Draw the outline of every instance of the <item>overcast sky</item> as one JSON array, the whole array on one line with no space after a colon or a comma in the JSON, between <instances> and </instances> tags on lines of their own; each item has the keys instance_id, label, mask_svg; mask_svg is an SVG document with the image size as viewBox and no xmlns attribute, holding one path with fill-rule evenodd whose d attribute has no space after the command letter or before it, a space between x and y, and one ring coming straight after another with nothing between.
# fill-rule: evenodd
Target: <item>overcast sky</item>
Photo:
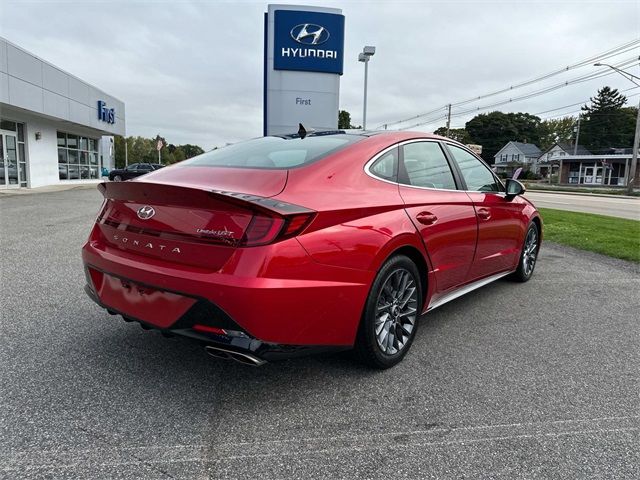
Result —
<instances>
[{"instance_id":1,"label":"overcast sky","mask_svg":"<svg viewBox=\"0 0 640 480\"><path fill-rule=\"evenodd\" d=\"M0 35L61 68L101 88L126 103L127 135L163 136L171 143L195 143L207 148L262 134L262 68L263 16L267 2L171 1L58 1L0 0ZM354 123L361 124L363 67L356 58L363 45L376 45L378 51L370 63L368 125L374 127L528 80L585 59L640 37L640 1L594 1L535 2L531 1L448 1L444 2L424 1L315 1L308 4L342 8L346 19L344 74L341 81L340 107L351 112ZM633 87L632 83L614 75L559 89L552 93L496 108L503 111L524 111L535 113L586 100L605 84L621 89ZM455 111L482 106L597 71L597 67L585 66L517 91L460 107ZM606 61L616 63L640 55L637 49ZM473 114L454 117L451 126L462 126ZM640 89L625 92L634 105L640 99ZM543 117L576 111L580 107L571 107L539 116ZM416 129L430 131L445 123L440 120ZM640 76L638 62L630 70Z\"/></svg>"}]
</instances>

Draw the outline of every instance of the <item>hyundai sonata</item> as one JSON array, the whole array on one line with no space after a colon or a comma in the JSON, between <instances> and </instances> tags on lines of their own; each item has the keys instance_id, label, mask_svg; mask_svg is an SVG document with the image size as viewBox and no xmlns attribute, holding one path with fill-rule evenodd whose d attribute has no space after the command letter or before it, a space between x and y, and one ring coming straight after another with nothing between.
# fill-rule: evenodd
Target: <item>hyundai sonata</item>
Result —
<instances>
[{"instance_id":1,"label":"hyundai sonata","mask_svg":"<svg viewBox=\"0 0 640 480\"><path fill-rule=\"evenodd\" d=\"M542 222L536 208L521 195L525 188L515 180L501 181L481 159L464 146L449 139L421 133L399 132L369 133L319 132L306 135L268 136L220 148L128 182L103 182L99 187L105 200L82 254L86 272L88 296L111 313L165 333L182 335L201 341L210 354L252 364L314 352L353 348L364 362L376 368L390 368L405 356L415 337L420 315L506 275L517 281L527 281L533 273L542 237Z\"/></svg>"}]
</instances>

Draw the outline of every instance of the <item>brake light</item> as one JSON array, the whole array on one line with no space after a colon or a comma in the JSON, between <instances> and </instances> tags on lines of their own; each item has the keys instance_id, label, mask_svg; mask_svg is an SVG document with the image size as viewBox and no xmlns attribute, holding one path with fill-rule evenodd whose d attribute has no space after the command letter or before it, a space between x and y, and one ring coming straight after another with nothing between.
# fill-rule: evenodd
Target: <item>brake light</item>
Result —
<instances>
[{"instance_id":1,"label":"brake light","mask_svg":"<svg viewBox=\"0 0 640 480\"><path fill-rule=\"evenodd\" d=\"M291 215L284 217L273 217L261 215L255 215L248 226L240 243L241 246L253 246L264 245L300 234L309 224L314 214L312 213L305 213Z\"/></svg>"},{"instance_id":2,"label":"brake light","mask_svg":"<svg viewBox=\"0 0 640 480\"><path fill-rule=\"evenodd\" d=\"M283 233L283 237L295 236L303 231L309 223L313 216L312 212L311 213L303 214L294 215L288 218L286 227Z\"/></svg>"},{"instance_id":3,"label":"brake light","mask_svg":"<svg viewBox=\"0 0 640 480\"><path fill-rule=\"evenodd\" d=\"M244 234L241 244L243 246L254 246L267 244L275 240L282 229L284 223L284 219L277 217L270 217L259 215L255 215L249 224Z\"/></svg>"}]
</instances>

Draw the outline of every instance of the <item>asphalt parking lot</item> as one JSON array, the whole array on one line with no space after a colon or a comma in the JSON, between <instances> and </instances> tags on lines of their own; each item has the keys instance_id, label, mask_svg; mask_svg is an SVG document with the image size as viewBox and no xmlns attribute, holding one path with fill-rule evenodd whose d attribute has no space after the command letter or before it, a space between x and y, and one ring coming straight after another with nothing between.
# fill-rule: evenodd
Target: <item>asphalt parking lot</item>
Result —
<instances>
[{"instance_id":1,"label":"asphalt parking lot","mask_svg":"<svg viewBox=\"0 0 640 480\"><path fill-rule=\"evenodd\" d=\"M446 305L423 318L413 349L401 365L383 372L372 371L353 363L348 354L300 359L253 368L209 358L200 347L182 339L168 339L108 315L86 298L79 252L102 199L94 189L0 198L0 478L174 478L179 479L284 478L637 478L640 461L640 277L637 265L545 244L533 279L524 285L500 281Z\"/></svg>"}]
</instances>

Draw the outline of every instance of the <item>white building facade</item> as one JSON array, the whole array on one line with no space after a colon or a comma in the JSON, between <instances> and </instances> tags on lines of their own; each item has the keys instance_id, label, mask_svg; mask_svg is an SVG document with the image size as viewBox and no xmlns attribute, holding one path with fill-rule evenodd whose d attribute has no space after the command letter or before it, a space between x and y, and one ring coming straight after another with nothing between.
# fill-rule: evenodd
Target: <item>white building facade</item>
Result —
<instances>
[{"instance_id":1,"label":"white building facade","mask_svg":"<svg viewBox=\"0 0 640 480\"><path fill-rule=\"evenodd\" d=\"M0 188L31 188L68 183L84 183L99 182L103 166L109 168L109 160L103 157L103 136L125 135L125 106L123 102L0 37Z\"/></svg>"}]
</instances>

